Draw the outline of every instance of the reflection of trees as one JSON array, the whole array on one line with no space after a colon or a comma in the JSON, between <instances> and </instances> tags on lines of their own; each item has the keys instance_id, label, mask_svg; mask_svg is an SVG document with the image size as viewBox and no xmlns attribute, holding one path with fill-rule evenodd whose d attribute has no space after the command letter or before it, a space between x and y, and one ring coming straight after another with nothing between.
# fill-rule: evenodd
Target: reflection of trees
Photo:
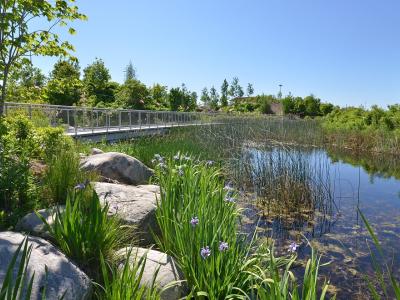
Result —
<instances>
[{"instance_id":1,"label":"reflection of trees","mask_svg":"<svg viewBox=\"0 0 400 300\"><path fill-rule=\"evenodd\" d=\"M388 178L393 177L400 180L400 169L398 166L400 162L400 156L385 154L385 155L374 153L370 153L356 152L343 149L338 149L327 149L327 153L331 159L335 162L340 161L350 164L354 166L361 166L365 172L369 174L373 177Z\"/></svg>"}]
</instances>

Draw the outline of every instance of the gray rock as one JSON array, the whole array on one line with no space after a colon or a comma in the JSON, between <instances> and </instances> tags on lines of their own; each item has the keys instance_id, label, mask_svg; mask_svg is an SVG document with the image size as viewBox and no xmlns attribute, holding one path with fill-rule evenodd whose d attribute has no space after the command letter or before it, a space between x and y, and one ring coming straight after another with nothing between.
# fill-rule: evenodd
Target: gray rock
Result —
<instances>
[{"instance_id":1,"label":"gray rock","mask_svg":"<svg viewBox=\"0 0 400 300\"><path fill-rule=\"evenodd\" d=\"M170 285L161 295L161 299L166 300L172 300L179 299L187 295L187 288L185 282L176 282L184 280L183 274L172 257L165 253L154 250L144 249L146 248L128 247L116 251L116 257L121 258L121 264L125 262L128 253L131 253L129 259L132 264L137 261L142 257L146 255L146 261L142 278L141 279L141 285L151 286L155 273L158 271L157 275L155 279L155 284L160 291L168 285Z\"/></svg>"},{"instance_id":2,"label":"gray rock","mask_svg":"<svg viewBox=\"0 0 400 300\"><path fill-rule=\"evenodd\" d=\"M91 151L91 155L103 154L105 152L100 149L96 148L92 148Z\"/></svg>"},{"instance_id":3,"label":"gray rock","mask_svg":"<svg viewBox=\"0 0 400 300\"><path fill-rule=\"evenodd\" d=\"M116 214L125 224L134 225L141 245L149 244L154 242L151 232L157 232L158 228L155 214L157 198L159 198L159 186L153 185L148 185L134 186L99 182L95 182L93 185L94 189L98 195L102 205L109 204L109 214Z\"/></svg>"},{"instance_id":4,"label":"gray rock","mask_svg":"<svg viewBox=\"0 0 400 300\"><path fill-rule=\"evenodd\" d=\"M46 299L59 299L64 295L64 299L90 299L92 291L91 280L73 263L63 254L48 242L38 237L29 237L29 244L33 246L27 270L27 277L29 281L34 272L34 278L31 297L29 298L36 300L42 299L42 293L45 286L46 294ZM18 247L23 241L25 237L22 234L13 232L0 232L0 286L2 286L9 263ZM17 275L17 269L16 267L13 274ZM47 281L46 276L45 266L47 266Z\"/></svg>"},{"instance_id":5,"label":"gray rock","mask_svg":"<svg viewBox=\"0 0 400 300\"><path fill-rule=\"evenodd\" d=\"M135 185L148 183L149 179L154 173L154 171L135 158L122 153L111 152L88 156L81 164L82 169L86 171L96 171L103 177L103 181L116 182Z\"/></svg>"},{"instance_id":6,"label":"gray rock","mask_svg":"<svg viewBox=\"0 0 400 300\"><path fill-rule=\"evenodd\" d=\"M33 235L42 237L47 239L50 237L45 225L39 217L33 212L26 215L21 219L18 222L16 226L16 231L20 231L32 234ZM56 211L56 207L44 209L38 211L39 214L45 218L49 225L53 224ZM65 209L65 205L59 206L59 209L62 213Z\"/></svg>"}]
</instances>

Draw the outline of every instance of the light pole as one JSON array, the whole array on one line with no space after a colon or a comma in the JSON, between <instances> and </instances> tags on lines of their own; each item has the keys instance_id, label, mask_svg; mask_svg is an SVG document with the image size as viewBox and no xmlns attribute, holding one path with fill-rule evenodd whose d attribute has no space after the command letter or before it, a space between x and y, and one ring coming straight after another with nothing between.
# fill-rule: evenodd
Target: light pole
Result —
<instances>
[{"instance_id":1,"label":"light pole","mask_svg":"<svg viewBox=\"0 0 400 300\"><path fill-rule=\"evenodd\" d=\"M281 89L283 85L281 84L279 84L279 89L278 98L281 99L282 97L282 93Z\"/></svg>"}]
</instances>

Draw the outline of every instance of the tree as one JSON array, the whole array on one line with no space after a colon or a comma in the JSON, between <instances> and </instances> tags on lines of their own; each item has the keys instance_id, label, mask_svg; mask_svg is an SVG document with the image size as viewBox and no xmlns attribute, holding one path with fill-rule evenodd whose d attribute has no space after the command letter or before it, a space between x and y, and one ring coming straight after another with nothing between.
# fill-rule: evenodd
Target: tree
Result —
<instances>
[{"instance_id":1,"label":"tree","mask_svg":"<svg viewBox=\"0 0 400 300\"><path fill-rule=\"evenodd\" d=\"M116 95L116 100L119 105L125 108L139 109L143 109L147 108L150 104L150 93L146 86L138 80L134 79L130 79L125 82L120 88Z\"/></svg>"},{"instance_id":2,"label":"tree","mask_svg":"<svg viewBox=\"0 0 400 300\"><path fill-rule=\"evenodd\" d=\"M229 91L229 95L235 98L239 97L243 97L244 96L244 92L242 87L240 86L238 77L234 77L230 86Z\"/></svg>"},{"instance_id":3,"label":"tree","mask_svg":"<svg viewBox=\"0 0 400 300\"><path fill-rule=\"evenodd\" d=\"M225 78L221 87L221 101L220 99L221 105L222 107L226 107L228 104L228 93L229 85L226 79Z\"/></svg>"},{"instance_id":4,"label":"tree","mask_svg":"<svg viewBox=\"0 0 400 300\"><path fill-rule=\"evenodd\" d=\"M132 80L132 79L136 79L136 71L131 61L130 61L125 70L125 81Z\"/></svg>"},{"instance_id":5,"label":"tree","mask_svg":"<svg viewBox=\"0 0 400 300\"><path fill-rule=\"evenodd\" d=\"M249 96L249 97L253 95L254 93L254 88L252 84L250 83L248 83L247 90L247 96Z\"/></svg>"},{"instance_id":6,"label":"tree","mask_svg":"<svg viewBox=\"0 0 400 300\"><path fill-rule=\"evenodd\" d=\"M109 81L111 78L109 71L106 67L102 59L96 58L94 62L86 67L84 70L83 82L86 95L91 100L89 100L93 105L97 105L100 102L110 102L114 101L114 96L111 89L109 87Z\"/></svg>"},{"instance_id":7,"label":"tree","mask_svg":"<svg viewBox=\"0 0 400 300\"><path fill-rule=\"evenodd\" d=\"M155 84L149 89L150 95L156 107L167 107L168 105L168 92L167 87L159 84Z\"/></svg>"},{"instance_id":8,"label":"tree","mask_svg":"<svg viewBox=\"0 0 400 300\"><path fill-rule=\"evenodd\" d=\"M50 79L47 85L47 96L49 103L59 105L71 105L75 104L79 101L81 97L83 84L80 79L80 68L78 62L74 61L59 60L54 66L50 76Z\"/></svg>"},{"instance_id":9,"label":"tree","mask_svg":"<svg viewBox=\"0 0 400 300\"><path fill-rule=\"evenodd\" d=\"M28 64L24 64L21 68L13 70L10 75L8 84L7 93L7 99L12 102L43 102L45 98L45 86L47 79L46 77L39 68L35 67L30 63Z\"/></svg>"},{"instance_id":10,"label":"tree","mask_svg":"<svg viewBox=\"0 0 400 300\"><path fill-rule=\"evenodd\" d=\"M210 96L208 92L208 90L206 87L202 89L200 100L202 101L205 106L209 106L210 104Z\"/></svg>"},{"instance_id":11,"label":"tree","mask_svg":"<svg viewBox=\"0 0 400 300\"><path fill-rule=\"evenodd\" d=\"M59 0L55 1L37 0L0 0L0 116L3 115L3 107L6 99L7 85L10 73L14 69L21 67L21 65L27 62L27 55L60 56L70 56L70 52L74 50L73 46L67 41L62 41L58 35L54 32L54 28L58 25L66 25L70 21L86 19L86 16L80 13L77 6L72 3L72 0ZM75 30L71 26L68 30L70 34L74 34Z\"/></svg>"},{"instance_id":12,"label":"tree","mask_svg":"<svg viewBox=\"0 0 400 300\"><path fill-rule=\"evenodd\" d=\"M217 91L213 85L210 90L210 106L212 109L216 109L218 108L219 96L217 92Z\"/></svg>"},{"instance_id":13,"label":"tree","mask_svg":"<svg viewBox=\"0 0 400 300\"><path fill-rule=\"evenodd\" d=\"M180 89L179 87L176 88L171 88L169 93L168 100L169 98L170 109L174 111L191 111L195 109L197 104L197 96L196 92L189 92L186 87L183 83Z\"/></svg>"}]
</instances>

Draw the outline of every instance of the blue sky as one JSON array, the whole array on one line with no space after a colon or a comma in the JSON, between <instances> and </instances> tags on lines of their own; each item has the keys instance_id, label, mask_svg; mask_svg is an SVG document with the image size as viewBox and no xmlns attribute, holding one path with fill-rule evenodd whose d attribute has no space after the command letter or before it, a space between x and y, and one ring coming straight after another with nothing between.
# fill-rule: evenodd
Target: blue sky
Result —
<instances>
[{"instance_id":1,"label":"blue sky","mask_svg":"<svg viewBox=\"0 0 400 300\"><path fill-rule=\"evenodd\" d=\"M253 82L256 93L277 94L279 84L283 84L283 94L290 93L303 96L313 93L322 99L342 106L351 105L368 105L377 104L383 106L400 101L400 1L394 0L209 0L196 1L192 0L103 0L91 1L77 0L78 5L89 18L88 22L78 22L74 24L78 34L68 39L76 46L76 54L83 68L97 57L102 58L110 70L113 80L122 82L126 65L131 59L137 70L138 78L146 84L161 83L170 87L180 85L183 81L188 88L200 92L203 87L214 85L219 89L224 78L231 80L235 75L243 86ZM48 74L55 59L38 58L33 62Z\"/></svg>"}]
</instances>

